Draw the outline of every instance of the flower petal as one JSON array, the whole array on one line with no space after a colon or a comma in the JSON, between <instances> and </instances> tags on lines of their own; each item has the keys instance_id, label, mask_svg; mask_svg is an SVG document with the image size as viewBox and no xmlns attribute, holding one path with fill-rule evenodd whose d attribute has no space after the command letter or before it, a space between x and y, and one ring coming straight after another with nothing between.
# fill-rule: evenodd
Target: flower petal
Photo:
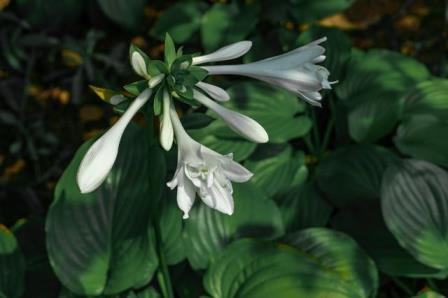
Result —
<instances>
[{"instance_id":1,"label":"flower petal","mask_svg":"<svg viewBox=\"0 0 448 298\"><path fill-rule=\"evenodd\" d=\"M171 100L169 95L167 91L165 90L164 89L163 98L163 114L161 118L160 129L160 141L162 148L168 151L171 149L173 143L174 137L173 125L172 124L170 114L170 110Z\"/></svg>"},{"instance_id":2,"label":"flower petal","mask_svg":"<svg viewBox=\"0 0 448 298\"><path fill-rule=\"evenodd\" d=\"M249 51L252 46L252 41L241 41L223 47L212 53L205 55L193 58L193 65L203 64L203 63L223 61L228 60L235 59L245 54Z\"/></svg>"},{"instance_id":3,"label":"flower petal","mask_svg":"<svg viewBox=\"0 0 448 298\"><path fill-rule=\"evenodd\" d=\"M151 87L151 89L158 85L164 78L166 76L163 74L159 74L155 76L150 79L149 78L148 85L150 89Z\"/></svg>"},{"instance_id":4,"label":"flower petal","mask_svg":"<svg viewBox=\"0 0 448 298\"><path fill-rule=\"evenodd\" d=\"M178 207L184 212L183 219L189 218L189 212L193 205L195 200L196 190L194 186L184 175L183 171L181 169L178 176L177 197L177 201Z\"/></svg>"},{"instance_id":5,"label":"flower petal","mask_svg":"<svg viewBox=\"0 0 448 298\"><path fill-rule=\"evenodd\" d=\"M195 85L198 87L209 95L209 96L218 101L224 102L230 100L230 97L228 93L223 89L217 86L203 82L199 82Z\"/></svg>"},{"instance_id":6,"label":"flower petal","mask_svg":"<svg viewBox=\"0 0 448 298\"><path fill-rule=\"evenodd\" d=\"M207 206L225 214L232 215L234 210L234 203L233 198L231 194L231 190L226 187L221 186L216 178L211 188L205 187L201 188L199 194L202 200Z\"/></svg>"},{"instance_id":7,"label":"flower petal","mask_svg":"<svg viewBox=\"0 0 448 298\"><path fill-rule=\"evenodd\" d=\"M149 79L150 77L147 71L147 67L144 59L141 54L137 51L134 51L131 56L131 63L132 67L137 74L145 78Z\"/></svg>"},{"instance_id":8,"label":"flower petal","mask_svg":"<svg viewBox=\"0 0 448 298\"><path fill-rule=\"evenodd\" d=\"M269 138L267 133L263 127L257 122L251 118L236 112L223 107L210 99L206 96L198 91L194 90L194 97L195 99L209 108L221 117L229 126L233 130L242 136L246 138L251 141L259 143L264 143L268 142Z\"/></svg>"},{"instance_id":9,"label":"flower petal","mask_svg":"<svg viewBox=\"0 0 448 298\"><path fill-rule=\"evenodd\" d=\"M88 193L93 191L100 186L105 179L112 168L118 153L118 149L123 132L133 117L138 111L148 100L151 94L151 89L146 89L134 100L127 110L115 124L110 129L94 142L85 155L82 160L77 173L77 183L82 193Z\"/></svg>"}]
</instances>

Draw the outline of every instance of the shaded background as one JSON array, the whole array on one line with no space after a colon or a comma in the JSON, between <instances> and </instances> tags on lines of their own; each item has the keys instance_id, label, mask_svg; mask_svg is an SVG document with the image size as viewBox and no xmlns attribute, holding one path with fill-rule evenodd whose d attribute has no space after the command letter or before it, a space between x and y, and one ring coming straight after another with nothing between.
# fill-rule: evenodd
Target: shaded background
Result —
<instances>
[{"instance_id":1,"label":"shaded background","mask_svg":"<svg viewBox=\"0 0 448 298\"><path fill-rule=\"evenodd\" d=\"M135 78L128 63L128 43L134 43L155 58L160 58L163 53L163 37L166 31L170 32L177 44L181 44L189 51L208 52L228 43L248 38L254 42L253 50L244 58L246 62L290 50L300 44L301 33L313 28L334 28L347 36L357 49L386 48L416 59L425 64L433 75L444 77L448 74L446 32L448 5L446 1L430 0L384 0L272 1L189 1L103 0L88 1L72 0L0 0L0 222L10 227L22 219L42 220L51 202L54 186L80 144L110 126L116 118L111 108L105 104L87 87L91 84L116 89ZM328 119L325 109L318 111L320 119ZM313 163L313 157L309 155L308 162ZM58 283L52 280L56 289Z\"/></svg>"}]
</instances>

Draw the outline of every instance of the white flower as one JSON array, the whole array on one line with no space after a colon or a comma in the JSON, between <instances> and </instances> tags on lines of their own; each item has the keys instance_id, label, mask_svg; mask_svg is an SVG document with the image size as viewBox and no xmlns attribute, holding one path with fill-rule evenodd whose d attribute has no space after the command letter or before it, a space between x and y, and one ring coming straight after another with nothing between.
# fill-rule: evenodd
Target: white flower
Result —
<instances>
[{"instance_id":1,"label":"white flower","mask_svg":"<svg viewBox=\"0 0 448 298\"><path fill-rule=\"evenodd\" d=\"M152 92L150 89L146 89L135 99L126 111L116 123L111 128L92 144L82 160L77 173L77 183L80 189L81 193L88 193L93 191L99 187L106 178L112 168L117 156L121 138L126 127L141 107L147 102L150 97Z\"/></svg>"},{"instance_id":2,"label":"white flower","mask_svg":"<svg viewBox=\"0 0 448 298\"><path fill-rule=\"evenodd\" d=\"M284 54L248 64L234 65L202 66L211 75L225 74L223 75L243 75L261 80L273 85L281 87L290 91L300 96L306 101L314 105L320 106L320 101L322 97L319 91L323 89L331 89L331 84L336 82L328 82L329 71L325 67L314 64L326 60L324 55L325 50L320 44L326 40L325 37L315 41ZM215 57L215 61L221 61ZM209 62L211 60L201 59Z\"/></svg>"},{"instance_id":3,"label":"white flower","mask_svg":"<svg viewBox=\"0 0 448 298\"><path fill-rule=\"evenodd\" d=\"M246 182L252 177L252 173L242 166L232 160L232 154L224 156L204 146L191 139L185 131L181 123L173 106L171 106L170 113L175 133L178 146L178 163L176 171L172 180L166 184L172 189L177 188L177 201L179 208L184 212L183 219L189 218L189 212L195 200L196 192L206 205L228 215L232 215L234 208L234 204L232 195L233 191L231 182Z\"/></svg>"},{"instance_id":4,"label":"white flower","mask_svg":"<svg viewBox=\"0 0 448 298\"><path fill-rule=\"evenodd\" d=\"M193 58L193 65L196 65L205 63L223 61L228 60L235 59L245 54L249 51L252 46L252 41L241 41L223 47L212 53L205 55Z\"/></svg>"},{"instance_id":5,"label":"white flower","mask_svg":"<svg viewBox=\"0 0 448 298\"><path fill-rule=\"evenodd\" d=\"M251 118L234 111L232 111L224 107L213 101L205 95L198 91L194 89L193 95L196 100L204 105L213 111L225 121L230 128L236 132L249 140L253 142L260 143L264 143L268 142L269 138L267 133L263 127L257 122Z\"/></svg>"},{"instance_id":6,"label":"white flower","mask_svg":"<svg viewBox=\"0 0 448 298\"><path fill-rule=\"evenodd\" d=\"M148 65L147 66L145 60L143 57L138 51L134 51L131 55L131 64L134 71L139 75L148 80L148 86L151 90L152 89L156 86L164 79L165 75L163 74L158 74L154 76L150 75L147 69Z\"/></svg>"}]
</instances>

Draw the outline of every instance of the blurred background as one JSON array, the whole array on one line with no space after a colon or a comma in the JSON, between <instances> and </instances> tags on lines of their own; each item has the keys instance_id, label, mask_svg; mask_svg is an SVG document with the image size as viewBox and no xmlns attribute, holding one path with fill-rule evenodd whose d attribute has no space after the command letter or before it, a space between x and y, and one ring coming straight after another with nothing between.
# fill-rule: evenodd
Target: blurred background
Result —
<instances>
[{"instance_id":1,"label":"blurred background","mask_svg":"<svg viewBox=\"0 0 448 298\"><path fill-rule=\"evenodd\" d=\"M245 39L253 40L253 50L243 60L247 62L281 53L329 32L338 38L332 49L344 48L347 44L362 50L382 47L422 62L433 76L446 77L448 73L447 54L447 36L448 0L325 0L317 1L289 0L181 1L143 0L0 0L0 223L10 227L26 220L42 221L51 202L55 185L79 145L111 125L117 119L111 107L104 103L89 89L89 84L115 89L135 79L128 62L128 45L133 42L155 59L163 56L163 37L168 31L178 45L183 45L187 52L209 52L229 43ZM330 76L330 80L342 80L343 66ZM43 231L31 232L32 237L43 237ZM320 119L327 119L326 111L318 111ZM308 156L307 163L313 163L313 156ZM327 55L339 55L335 52Z\"/></svg>"}]
</instances>

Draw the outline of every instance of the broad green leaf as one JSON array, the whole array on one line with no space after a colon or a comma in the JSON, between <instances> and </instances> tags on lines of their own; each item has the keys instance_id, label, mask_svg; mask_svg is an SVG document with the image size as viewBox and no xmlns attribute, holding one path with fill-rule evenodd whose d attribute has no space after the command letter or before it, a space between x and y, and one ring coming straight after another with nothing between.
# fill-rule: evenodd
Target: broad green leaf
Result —
<instances>
[{"instance_id":1,"label":"broad green leaf","mask_svg":"<svg viewBox=\"0 0 448 298\"><path fill-rule=\"evenodd\" d=\"M383 148L370 145L353 145L348 147L340 148L333 152L317 166L317 179L319 187L333 204L340 208L349 205L353 202L360 201L375 200L380 197L380 190L383 173L389 164L398 159L395 155Z\"/></svg>"},{"instance_id":2,"label":"broad green leaf","mask_svg":"<svg viewBox=\"0 0 448 298\"><path fill-rule=\"evenodd\" d=\"M201 3L193 1L183 1L171 6L165 11L164 11L151 30L151 34L163 40L166 32L168 32L175 42L180 44L189 41L193 34L199 29L201 21L202 7Z\"/></svg>"},{"instance_id":3,"label":"broad green leaf","mask_svg":"<svg viewBox=\"0 0 448 298\"><path fill-rule=\"evenodd\" d=\"M147 0L97 0L98 3L103 12L113 21L124 28L130 30L135 31L139 29L143 22L144 16L144 7Z\"/></svg>"},{"instance_id":4,"label":"broad green leaf","mask_svg":"<svg viewBox=\"0 0 448 298\"><path fill-rule=\"evenodd\" d=\"M235 110L252 118L259 122L266 130L272 143L283 143L289 140L301 137L307 134L312 126L312 122L307 116L303 115L305 108L305 104L299 100L296 96L288 92L278 89L273 89L265 84L257 83L243 83L233 86L227 90L232 99L224 104L228 108Z\"/></svg>"},{"instance_id":5,"label":"broad green leaf","mask_svg":"<svg viewBox=\"0 0 448 298\"><path fill-rule=\"evenodd\" d=\"M161 231L163 252L169 265L177 264L185 258L185 245L182 238L183 226L182 211L178 208L176 198L177 190L170 191L167 189L163 192L162 203L163 207L160 220L160 227Z\"/></svg>"},{"instance_id":6,"label":"broad green leaf","mask_svg":"<svg viewBox=\"0 0 448 298\"><path fill-rule=\"evenodd\" d=\"M245 165L254 175L251 180L255 185L265 192L268 196L272 196L280 192L285 191L294 186L300 183L302 179L295 180L296 178L301 176L305 178L307 175L307 170L305 164L305 157L303 152L299 151L293 152L292 147L288 146L282 151L274 155L267 158L256 160L249 159L245 163Z\"/></svg>"},{"instance_id":7,"label":"broad green leaf","mask_svg":"<svg viewBox=\"0 0 448 298\"><path fill-rule=\"evenodd\" d=\"M418 295L412 297L415 298L443 298L447 296L438 293L429 289L428 289L419 293Z\"/></svg>"},{"instance_id":8,"label":"broad green leaf","mask_svg":"<svg viewBox=\"0 0 448 298\"><path fill-rule=\"evenodd\" d=\"M291 235L288 239L289 244L278 244L247 239L234 242L226 248L210 266L204 278L204 285L209 294L216 298L231 298L236 297L253 298L283 297L281 298L305 297L309 298L320 297L371 297L375 295L378 279L375 265L353 240L344 234L321 228L311 228Z\"/></svg>"},{"instance_id":9,"label":"broad green leaf","mask_svg":"<svg viewBox=\"0 0 448 298\"><path fill-rule=\"evenodd\" d=\"M381 211L380 200L379 197L375 200L352 202L350 206L346 206L331 219L331 226L335 229L343 232L353 237L375 262L379 270L384 273L391 276L402 276L414 278L431 277L444 278L445 274L439 270L429 267L419 262L404 249L400 246L395 238L386 227Z\"/></svg>"},{"instance_id":10,"label":"broad green leaf","mask_svg":"<svg viewBox=\"0 0 448 298\"><path fill-rule=\"evenodd\" d=\"M219 119L214 121L208 126L198 129L193 129L188 131L192 138L205 146L222 154L226 154L233 153L234 160L239 161L246 159L255 149L257 145L241 137L231 130L222 120Z\"/></svg>"},{"instance_id":11,"label":"broad green leaf","mask_svg":"<svg viewBox=\"0 0 448 298\"><path fill-rule=\"evenodd\" d=\"M25 261L14 234L4 225L0 224L0 297L2 296L10 298L18 298L22 296L24 290L25 272Z\"/></svg>"},{"instance_id":12,"label":"broad green leaf","mask_svg":"<svg viewBox=\"0 0 448 298\"><path fill-rule=\"evenodd\" d=\"M276 196L275 199L282 215L285 226L287 232L297 231L303 229L313 227L325 226L329 219L333 209L321 196L315 187L313 183L307 182L307 183L296 186L287 192Z\"/></svg>"},{"instance_id":13,"label":"broad green leaf","mask_svg":"<svg viewBox=\"0 0 448 298\"><path fill-rule=\"evenodd\" d=\"M337 93L348 109L348 124L351 137L357 142L375 142L392 131L398 120L403 103L400 99L406 91L420 81L427 79L430 75L425 66L414 60L393 52L382 50L372 50L367 53L354 52L347 66L346 75L336 86Z\"/></svg>"},{"instance_id":14,"label":"broad green leaf","mask_svg":"<svg viewBox=\"0 0 448 298\"><path fill-rule=\"evenodd\" d=\"M404 160L402 163L390 166L384 174L381 191L383 216L388 228L406 250L422 263L435 268L440 269L448 273L448 216L448 175L446 171L426 161L414 160Z\"/></svg>"},{"instance_id":15,"label":"broad green leaf","mask_svg":"<svg viewBox=\"0 0 448 298\"><path fill-rule=\"evenodd\" d=\"M126 298L159 298L163 297L158 293L158 291L152 287L148 287L144 289L139 291L133 291L126 296Z\"/></svg>"},{"instance_id":16,"label":"broad green leaf","mask_svg":"<svg viewBox=\"0 0 448 298\"><path fill-rule=\"evenodd\" d=\"M405 98L405 105L402 117L403 120L398 128L394 141L398 149L403 153L420 159L424 159L444 166L448 166L448 138L446 137L448 129L448 80L435 79L418 84L415 89L411 89Z\"/></svg>"},{"instance_id":17,"label":"broad green leaf","mask_svg":"<svg viewBox=\"0 0 448 298\"><path fill-rule=\"evenodd\" d=\"M85 295L114 294L135 286L140 286L150 280L158 262L153 246L152 231L149 227L151 212L156 212L152 207L158 201L162 187L164 187L165 170L164 159L158 146L150 146L147 131L131 123L127 128L122 138L118 155L113 168L104 182L96 191L86 194L81 194L76 183L76 173L83 156L94 140L87 141L78 151L56 186L54 202L51 206L46 223L48 251L52 267L62 284L75 293Z\"/></svg>"},{"instance_id":18,"label":"broad green leaf","mask_svg":"<svg viewBox=\"0 0 448 298\"><path fill-rule=\"evenodd\" d=\"M254 29L257 23L258 10L258 6L253 4L247 5L226 4L216 3L204 14L202 18L201 31L202 43L206 51L212 51L222 46L245 39L250 32Z\"/></svg>"},{"instance_id":19,"label":"broad green leaf","mask_svg":"<svg viewBox=\"0 0 448 298\"><path fill-rule=\"evenodd\" d=\"M324 0L290 0L290 12L297 22L304 23L311 22L336 13L344 10L352 5L356 0L334 0L330 1Z\"/></svg>"},{"instance_id":20,"label":"broad green leaf","mask_svg":"<svg viewBox=\"0 0 448 298\"><path fill-rule=\"evenodd\" d=\"M283 235L283 224L280 213L274 202L269 200L254 186L250 182L241 184L233 183L234 190L233 194L235 206L233 215L229 216L210 208L204 204L197 198L198 201L192 209L190 213L190 218L185 221L184 240L187 257L193 268L198 269L206 268L210 260L215 259L218 253L229 243L235 239L243 237L257 237L268 239Z\"/></svg>"}]
</instances>

